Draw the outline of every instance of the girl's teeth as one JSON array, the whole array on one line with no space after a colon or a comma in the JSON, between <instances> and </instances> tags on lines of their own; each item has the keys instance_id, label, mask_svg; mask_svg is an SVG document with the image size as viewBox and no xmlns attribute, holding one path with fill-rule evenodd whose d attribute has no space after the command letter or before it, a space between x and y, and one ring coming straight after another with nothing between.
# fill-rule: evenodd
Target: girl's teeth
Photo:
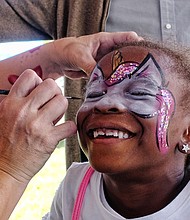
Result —
<instances>
[{"instance_id":1,"label":"girl's teeth","mask_svg":"<svg viewBox=\"0 0 190 220\"><path fill-rule=\"evenodd\" d=\"M122 139L124 134L123 133L122 131L119 131L119 138Z\"/></svg>"},{"instance_id":2,"label":"girl's teeth","mask_svg":"<svg viewBox=\"0 0 190 220\"><path fill-rule=\"evenodd\" d=\"M130 137L129 136L126 132L123 137L126 139Z\"/></svg>"},{"instance_id":3,"label":"girl's teeth","mask_svg":"<svg viewBox=\"0 0 190 220\"><path fill-rule=\"evenodd\" d=\"M109 137L113 136L114 137L118 137L120 139L125 139L129 138L129 135L128 134L121 131L115 130L104 129L100 130L102 129L96 129L98 130L94 130L93 133L94 138L97 138L99 136L105 136Z\"/></svg>"},{"instance_id":4,"label":"girl's teeth","mask_svg":"<svg viewBox=\"0 0 190 220\"><path fill-rule=\"evenodd\" d=\"M113 131L111 130L106 130L105 133L106 136L113 136Z\"/></svg>"},{"instance_id":5,"label":"girl's teeth","mask_svg":"<svg viewBox=\"0 0 190 220\"><path fill-rule=\"evenodd\" d=\"M113 136L116 137L118 136L118 131L114 130L116 131L113 131Z\"/></svg>"},{"instance_id":6,"label":"girl's teeth","mask_svg":"<svg viewBox=\"0 0 190 220\"><path fill-rule=\"evenodd\" d=\"M96 130L93 132L94 137L95 139L98 135L98 132Z\"/></svg>"},{"instance_id":7,"label":"girl's teeth","mask_svg":"<svg viewBox=\"0 0 190 220\"><path fill-rule=\"evenodd\" d=\"M98 133L97 131L98 135L104 135L106 134L102 131L98 131Z\"/></svg>"}]
</instances>

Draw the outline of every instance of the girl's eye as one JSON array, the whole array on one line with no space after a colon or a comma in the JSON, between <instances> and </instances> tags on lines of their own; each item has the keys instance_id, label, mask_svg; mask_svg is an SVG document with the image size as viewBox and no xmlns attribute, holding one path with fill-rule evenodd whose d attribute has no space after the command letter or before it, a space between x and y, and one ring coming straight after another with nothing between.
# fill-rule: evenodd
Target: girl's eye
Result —
<instances>
[{"instance_id":1,"label":"girl's eye","mask_svg":"<svg viewBox=\"0 0 190 220\"><path fill-rule=\"evenodd\" d=\"M137 92L133 92L129 93L132 95L139 96L151 95L149 93L141 91L135 91Z\"/></svg>"},{"instance_id":2,"label":"girl's eye","mask_svg":"<svg viewBox=\"0 0 190 220\"><path fill-rule=\"evenodd\" d=\"M100 97L106 94L106 92L104 91L102 92L92 92L88 94L87 93L87 98L95 98Z\"/></svg>"},{"instance_id":3,"label":"girl's eye","mask_svg":"<svg viewBox=\"0 0 190 220\"><path fill-rule=\"evenodd\" d=\"M125 94L129 94L135 96L156 96L150 93L151 92L143 91L131 91L133 92L128 92Z\"/></svg>"}]
</instances>

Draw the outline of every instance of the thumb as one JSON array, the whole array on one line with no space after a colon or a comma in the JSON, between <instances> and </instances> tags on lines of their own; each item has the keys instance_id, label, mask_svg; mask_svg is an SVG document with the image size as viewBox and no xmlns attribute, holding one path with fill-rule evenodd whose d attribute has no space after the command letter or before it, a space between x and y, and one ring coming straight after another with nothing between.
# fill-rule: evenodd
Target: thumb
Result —
<instances>
[{"instance_id":1,"label":"thumb","mask_svg":"<svg viewBox=\"0 0 190 220\"><path fill-rule=\"evenodd\" d=\"M66 66L65 64L64 72L65 76L75 79L84 77L82 78L88 77L95 67L96 66L96 62L94 58L93 57L92 53L90 50L90 49L85 48L84 47L82 51L81 48L77 48L79 49L75 50L75 53L72 53L72 59L71 57L69 61Z\"/></svg>"},{"instance_id":2,"label":"thumb","mask_svg":"<svg viewBox=\"0 0 190 220\"><path fill-rule=\"evenodd\" d=\"M88 48L84 48L85 51L82 53L78 51L79 53L76 55L81 57L80 58L78 65L78 68L82 70L85 74L86 73L87 76L89 76L91 72L92 72L96 65L97 64L94 58L91 50L89 49L91 48L86 49ZM75 58L78 59L78 57Z\"/></svg>"},{"instance_id":3,"label":"thumb","mask_svg":"<svg viewBox=\"0 0 190 220\"><path fill-rule=\"evenodd\" d=\"M83 72L85 72L87 76L89 76L95 67L97 63L96 62L93 57L90 58L89 56L88 59L86 59L83 63L83 67L82 68Z\"/></svg>"}]
</instances>

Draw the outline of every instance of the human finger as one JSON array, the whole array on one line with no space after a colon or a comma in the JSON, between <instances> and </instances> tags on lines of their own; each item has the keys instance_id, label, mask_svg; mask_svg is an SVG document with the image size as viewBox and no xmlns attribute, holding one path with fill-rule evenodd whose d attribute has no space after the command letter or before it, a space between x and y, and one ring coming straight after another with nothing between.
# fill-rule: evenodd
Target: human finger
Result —
<instances>
[{"instance_id":1,"label":"human finger","mask_svg":"<svg viewBox=\"0 0 190 220\"><path fill-rule=\"evenodd\" d=\"M30 100L30 105L34 106L33 107L33 108L38 109L42 107L45 103L49 102L53 97L57 95L62 94L62 92L58 85L57 84L54 80L49 78L45 80L39 85L29 94L27 98Z\"/></svg>"},{"instance_id":2,"label":"human finger","mask_svg":"<svg viewBox=\"0 0 190 220\"><path fill-rule=\"evenodd\" d=\"M91 53L92 53L95 60L98 61L106 54L113 50L114 47L119 44L126 42L135 41L140 41L144 39L135 32L131 31L129 32L114 32L110 33L106 32L101 32L94 35L94 42L92 38L91 42L93 42L88 44L91 49Z\"/></svg>"},{"instance_id":3,"label":"human finger","mask_svg":"<svg viewBox=\"0 0 190 220\"><path fill-rule=\"evenodd\" d=\"M18 79L12 87L9 93L12 96L24 97L28 95L32 90L42 82L41 78L32 70L28 69L29 70L26 70L20 75Z\"/></svg>"},{"instance_id":4,"label":"human finger","mask_svg":"<svg viewBox=\"0 0 190 220\"><path fill-rule=\"evenodd\" d=\"M72 50L76 53L72 54L73 60L72 59L73 65L73 67L75 63L75 65L78 69L82 69L88 76L91 73L95 66L97 61L99 60L106 54L113 50L114 47L119 44L128 41L139 41L143 39L142 37L138 36L136 32L115 32L111 33L105 32L101 32L96 34L83 36L79 37L78 40L81 44L77 46L75 50ZM71 46L75 46L74 44ZM70 75L71 77L71 73L69 73Z\"/></svg>"},{"instance_id":5,"label":"human finger","mask_svg":"<svg viewBox=\"0 0 190 220\"><path fill-rule=\"evenodd\" d=\"M52 137L56 137L57 140L62 140L71 136L75 134L76 134L77 130L76 124L72 121L67 121L65 122L60 124L54 127L54 129L52 131Z\"/></svg>"},{"instance_id":6,"label":"human finger","mask_svg":"<svg viewBox=\"0 0 190 220\"><path fill-rule=\"evenodd\" d=\"M66 111L68 106L68 102L66 98L61 94L58 94L51 99L44 105L43 106L39 111L39 116L40 114L43 119L41 120L48 121L51 123L57 122L57 118L58 120Z\"/></svg>"}]
</instances>

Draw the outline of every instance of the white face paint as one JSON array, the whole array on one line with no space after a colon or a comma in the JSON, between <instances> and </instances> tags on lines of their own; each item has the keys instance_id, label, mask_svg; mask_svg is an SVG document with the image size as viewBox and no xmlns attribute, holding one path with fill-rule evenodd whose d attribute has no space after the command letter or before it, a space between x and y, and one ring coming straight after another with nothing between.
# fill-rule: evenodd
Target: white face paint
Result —
<instances>
[{"instance_id":1,"label":"white face paint","mask_svg":"<svg viewBox=\"0 0 190 220\"><path fill-rule=\"evenodd\" d=\"M165 83L162 71L158 64L152 55L148 54L145 58L140 64L136 62L131 61L127 61L120 59L121 61L116 65L113 57L113 65L114 69L106 79L103 70L98 66L94 69L88 84L88 88L86 94L86 98L84 102L84 106L88 105L88 103L94 103L99 100L104 98L104 96L109 96L109 98L114 99L115 103L121 102L126 108L130 112L142 118L150 118L158 116L157 121L157 125L156 134L158 147L162 153L166 153L168 148L167 139L167 131L170 118L173 114L174 108L175 103L172 95L169 91L165 89ZM103 130L99 131L94 131L94 136L98 136L100 132L103 132ZM109 132L104 132L104 136L109 136ZM120 52L116 52L118 60L118 54L122 55Z\"/></svg>"}]
</instances>

